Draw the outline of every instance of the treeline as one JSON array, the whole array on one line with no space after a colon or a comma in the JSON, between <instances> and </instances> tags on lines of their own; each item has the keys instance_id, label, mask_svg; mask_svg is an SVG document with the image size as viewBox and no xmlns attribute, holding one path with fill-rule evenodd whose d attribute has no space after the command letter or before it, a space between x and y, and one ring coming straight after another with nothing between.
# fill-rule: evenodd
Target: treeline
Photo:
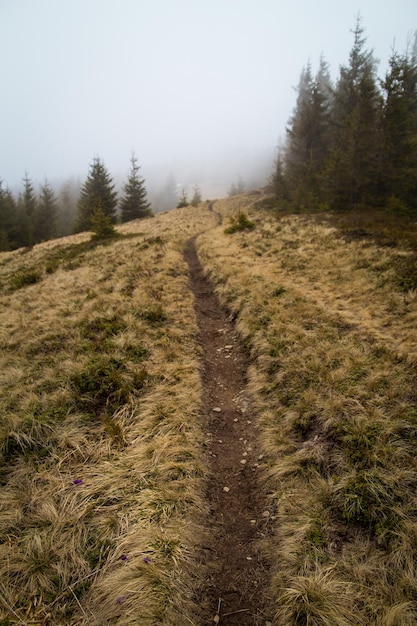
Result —
<instances>
[{"instance_id":1,"label":"treeline","mask_svg":"<svg viewBox=\"0 0 417 626\"><path fill-rule=\"evenodd\" d=\"M327 62L321 57L318 71L314 76L310 63L302 71L297 91L296 105L287 127L286 143L279 150L271 180L272 187L280 206L297 210L349 210L354 208L377 207L415 217L417 213L417 35L404 53L392 52L385 77L379 80L376 73L377 63L372 51L367 50L363 29L359 18L353 31L354 41L347 65L341 67L336 84L332 83Z\"/></svg>"},{"instance_id":2,"label":"treeline","mask_svg":"<svg viewBox=\"0 0 417 626\"><path fill-rule=\"evenodd\" d=\"M119 198L112 178L99 156L94 158L85 181L81 188L75 181L66 181L57 195L49 183L45 182L40 188L39 194L35 193L33 182L26 173L23 181L23 190L16 198L9 188L4 188L0 180L0 252L28 246L54 238L91 229L93 219L101 216L113 225L119 221L124 222L152 215L151 206L147 199L147 193L144 180L140 175L140 168L134 153L131 158L131 166L129 175L122 189L121 197Z\"/></svg>"}]
</instances>

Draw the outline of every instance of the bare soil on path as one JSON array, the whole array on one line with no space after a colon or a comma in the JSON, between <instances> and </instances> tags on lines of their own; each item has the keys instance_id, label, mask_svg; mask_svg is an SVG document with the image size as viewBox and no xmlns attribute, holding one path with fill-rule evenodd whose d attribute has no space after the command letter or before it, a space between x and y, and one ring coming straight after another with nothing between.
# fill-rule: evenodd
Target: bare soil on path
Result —
<instances>
[{"instance_id":1,"label":"bare soil on path","mask_svg":"<svg viewBox=\"0 0 417 626\"><path fill-rule=\"evenodd\" d=\"M197 600L203 609L204 625L216 623L226 626L264 626L270 623L272 612L271 604L266 595L270 580L268 564L259 551L259 543L267 532L269 515L257 479L258 468L261 461L256 446L256 420L252 413L246 389L247 360L239 344L239 339L229 315L221 306L210 283L204 274L196 252L195 239L190 239L183 254L189 266L190 284L195 297L195 308L199 326L202 351L203 395L203 427L207 437L207 451L209 470L206 496L211 510L206 524L210 534L202 558L208 572L205 589Z\"/></svg>"}]
</instances>

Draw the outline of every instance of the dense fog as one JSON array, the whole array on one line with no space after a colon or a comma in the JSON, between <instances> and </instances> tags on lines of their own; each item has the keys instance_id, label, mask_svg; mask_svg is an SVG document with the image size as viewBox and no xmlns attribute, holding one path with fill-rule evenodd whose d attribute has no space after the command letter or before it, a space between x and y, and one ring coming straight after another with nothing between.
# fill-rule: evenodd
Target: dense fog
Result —
<instances>
[{"instance_id":1,"label":"dense fog","mask_svg":"<svg viewBox=\"0 0 417 626\"><path fill-rule=\"evenodd\" d=\"M0 59L3 90L0 105L0 178L6 186L16 190L26 172L39 185L47 178L56 187L69 177L84 180L93 157L100 155L118 185L128 173L130 155L134 149L152 197L157 195L171 175L179 188L200 184L204 196L222 196L239 176L248 188L263 184L270 173L277 146L285 137L285 127L295 103L295 88L302 68L309 60L315 68L323 54L334 77L348 56L356 17L360 12L369 47L377 51L383 69L394 46L402 50L417 24L417 5L414 0L350 0L339 4L331 0L295 0L290 3L277 0L118 0L74 0L66 3L53 0L2 0L0 7Z\"/></svg>"}]
</instances>

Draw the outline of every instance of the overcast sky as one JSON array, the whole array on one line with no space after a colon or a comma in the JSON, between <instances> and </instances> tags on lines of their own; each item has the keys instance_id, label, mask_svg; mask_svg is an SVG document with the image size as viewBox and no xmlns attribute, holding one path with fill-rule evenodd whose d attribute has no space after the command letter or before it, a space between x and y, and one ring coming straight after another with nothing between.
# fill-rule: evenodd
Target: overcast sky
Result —
<instances>
[{"instance_id":1,"label":"overcast sky","mask_svg":"<svg viewBox=\"0 0 417 626\"><path fill-rule=\"evenodd\" d=\"M356 14L361 13L369 46L380 60L379 73L382 77L393 45L403 52L408 38L417 28L417 0L0 0L0 178L11 187L19 183L26 170L34 182L79 176L84 179L94 155L100 156L113 176L124 176L129 170L130 152L135 149L145 179L160 164L160 171L186 177L187 166L195 180L224 167L229 177L240 174L247 177L247 168L272 156L295 103L295 90L301 70L310 59L315 71L321 54L328 60L333 78L337 77L339 66L348 62Z\"/></svg>"}]
</instances>

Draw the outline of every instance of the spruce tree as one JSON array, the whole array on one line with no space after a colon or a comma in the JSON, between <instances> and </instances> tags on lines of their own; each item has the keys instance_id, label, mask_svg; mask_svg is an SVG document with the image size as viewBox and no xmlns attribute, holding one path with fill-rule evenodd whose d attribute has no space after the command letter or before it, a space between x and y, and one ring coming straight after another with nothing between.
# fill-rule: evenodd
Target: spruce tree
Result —
<instances>
[{"instance_id":1,"label":"spruce tree","mask_svg":"<svg viewBox=\"0 0 417 626\"><path fill-rule=\"evenodd\" d=\"M60 190L58 204L58 216L57 220L58 224L58 236L63 236L71 234L73 231L77 213L77 206L80 193L80 185L78 181L73 179L69 179L64 182Z\"/></svg>"},{"instance_id":2,"label":"spruce tree","mask_svg":"<svg viewBox=\"0 0 417 626\"><path fill-rule=\"evenodd\" d=\"M35 233L37 241L42 241L50 239L56 236L57 208L57 199L49 183L46 180L43 186L42 186L37 206L36 215L36 226Z\"/></svg>"},{"instance_id":3,"label":"spruce tree","mask_svg":"<svg viewBox=\"0 0 417 626\"><path fill-rule=\"evenodd\" d=\"M96 208L100 206L105 215L107 215L111 223L116 223L117 194L114 190L114 185L112 179L103 162L99 157L95 157L92 162L88 176L81 189L77 212L77 216L75 226L75 232L79 232L91 229L91 218Z\"/></svg>"},{"instance_id":4,"label":"spruce tree","mask_svg":"<svg viewBox=\"0 0 417 626\"><path fill-rule=\"evenodd\" d=\"M15 200L11 192L8 188L4 189L1 179L0 181L0 251L6 251L14 249L19 246L18 245L19 236L17 231L18 227L17 216L17 208Z\"/></svg>"},{"instance_id":5,"label":"spruce tree","mask_svg":"<svg viewBox=\"0 0 417 626\"><path fill-rule=\"evenodd\" d=\"M182 190L182 192L177 204L177 208L183 208L189 206L188 197L187 191L184 187Z\"/></svg>"},{"instance_id":6,"label":"spruce tree","mask_svg":"<svg viewBox=\"0 0 417 626\"><path fill-rule=\"evenodd\" d=\"M103 210L100 201L94 210L91 216L91 229L93 232L92 240L103 240L115 238L119 235L118 234L110 218Z\"/></svg>"},{"instance_id":7,"label":"spruce tree","mask_svg":"<svg viewBox=\"0 0 417 626\"><path fill-rule=\"evenodd\" d=\"M18 204L19 236L19 245L28 246L33 246L36 240L35 225L37 202L32 182L27 172L26 172L23 181L24 189L23 194L20 195Z\"/></svg>"},{"instance_id":8,"label":"spruce tree","mask_svg":"<svg viewBox=\"0 0 417 626\"><path fill-rule=\"evenodd\" d=\"M171 172L162 191L157 198L157 204L158 210L164 211L165 210L169 210L177 206L178 201L177 188L178 187L175 176Z\"/></svg>"},{"instance_id":9,"label":"spruce tree","mask_svg":"<svg viewBox=\"0 0 417 626\"><path fill-rule=\"evenodd\" d=\"M244 193L245 189L245 184L241 176L239 176L237 183L233 183L230 188L228 194L230 197Z\"/></svg>"},{"instance_id":10,"label":"spruce tree","mask_svg":"<svg viewBox=\"0 0 417 626\"><path fill-rule=\"evenodd\" d=\"M402 208L403 211L414 212L417 207L417 52L401 55L395 52L390 56L389 69L382 84L384 91L383 131L384 135L384 192L387 204L393 208Z\"/></svg>"},{"instance_id":11,"label":"spruce tree","mask_svg":"<svg viewBox=\"0 0 417 626\"><path fill-rule=\"evenodd\" d=\"M199 185L195 185L193 189L193 195L190 204L194 207L198 206L202 201L202 196L201 191Z\"/></svg>"},{"instance_id":12,"label":"spruce tree","mask_svg":"<svg viewBox=\"0 0 417 626\"><path fill-rule=\"evenodd\" d=\"M289 121L289 125L287 129L286 168L289 186L293 196L297 198L300 187L305 194L306 173L308 169L310 157L310 140L309 135L311 131L311 108L313 85L312 73L310 63L307 67L303 68L301 73L297 89L297 96L296 105L292 116Z\"/></svg>"},{"instance_id":13,"label":"spruce tree","mask_svg":"<svg viewBox=\"0 0 417 626\"><path fill-rule=\"evenodd\" d=\"M274 195L276 199L281 205L286 203L288 199L288 195L287 182L285 172L285 161L281 149L279 149L277 157L274 163L274 169L269 181L269 189Z\"/></svg>"},{"instance_id":14,"label":"spruce tree","mask_svg":"<svg viewBox=\"0 0 417 626\"><path fill-rule=\"evenodd\" d=\"M131 170L127 182L123 187L124 196L122 198L120 203L121 217L121 221L125 222L145 217L152 215L150 204L147 200L147 194L144 179L140 177L139 172L140 168L137 163L134 152L131 157Z\"/></svg>"},{"instance_id":15,"label":"spruce tree","mask_svg":"<svg viewBox=\"0 0 417 626\"><path fill-rule=\"evenodd\" d=\"M381 119L382 99L376 81L376 63L372 52L365 49L366 40L363 36L363 29L358 18L354 32L354 42L349 59L349 66L341 66L339 79L337 83L332 111L332 127L331 150L328 163L326 179L329 204L336 209L348 209L359 203L378 203L381 166L382 142L381 137Z\"/></svg>"},{"instance_id":16,"label":"spruce tree","mask_svg":"<svg viewBox=\"0 0 417 626\"><path fill-rule=\"evenodd\" d=\"M321 178L329 146L329 120L332 97L332 91L327 63L322 57L317 75L313 78L310 63L301 73L295 110L287 128L286 175L288 188L293 204L314 208L322 200L321 189Z\"/></svg>"}]
</instances>

